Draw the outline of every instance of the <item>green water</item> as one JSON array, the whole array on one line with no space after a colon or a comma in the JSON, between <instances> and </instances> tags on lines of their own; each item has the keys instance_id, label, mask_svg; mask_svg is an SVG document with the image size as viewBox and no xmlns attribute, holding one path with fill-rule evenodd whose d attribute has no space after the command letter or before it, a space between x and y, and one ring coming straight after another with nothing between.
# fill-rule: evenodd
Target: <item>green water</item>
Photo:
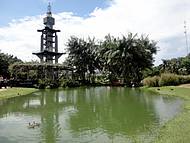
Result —
<instances>
[{"instance_id":1,"label":"green water","mask_svg":"<svg viewBox=\"0 0 190 143\"><path fill-rule=\"evenodd\" d=\"M28 96L18 97L12 99L0 101L0 143L76 143L85 143L89 142L96 143L108 143L112 142L116 143L140 141L141 142L151 142L158 128L167 121L175 116L179 112L182 101L178 99L152 95L154 93L139 90L117 87L97 87L95 88L80 88L72 89L50 90L43 90ZM28 128L28 123L34 121L40 123L40 127Z\"/></svg>"}]
</instances>

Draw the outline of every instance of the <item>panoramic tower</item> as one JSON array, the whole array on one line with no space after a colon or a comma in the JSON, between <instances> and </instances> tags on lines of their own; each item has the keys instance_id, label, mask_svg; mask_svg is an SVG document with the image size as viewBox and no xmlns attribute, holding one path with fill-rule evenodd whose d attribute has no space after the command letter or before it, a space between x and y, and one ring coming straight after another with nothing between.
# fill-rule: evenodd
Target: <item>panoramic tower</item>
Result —
<instances>
[{"instance_id":1,"label":"panoramic tower","mask_svg":"<svg viewBox=\"0 0 190 143\"><path fill-rule=\"evenodd\" d=\"M36 53L32 53L40 58L40 62L43 63L55 64L59 62L58 61L59 57L61 57L63 53L59 53L58 50L58 39L57 32L60 32L60 30L57 30L53 29L53 25L55 24L55 20L52 16L51 7L50 3L49 3L46 16L43 20L43 22L45 26L45 28L41 30L37 30L37 31L42 33L41 36L41 41L40 52Z\"/></svg>"}]
</instances>

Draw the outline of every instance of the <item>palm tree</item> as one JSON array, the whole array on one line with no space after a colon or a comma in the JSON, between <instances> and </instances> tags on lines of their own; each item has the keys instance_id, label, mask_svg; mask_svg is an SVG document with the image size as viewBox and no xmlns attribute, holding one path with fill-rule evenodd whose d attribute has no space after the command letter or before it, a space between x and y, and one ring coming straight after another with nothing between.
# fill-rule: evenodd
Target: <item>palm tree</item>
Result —
<instances>
[{"instance_id":1,"label":"palm tree","mask_svg":"<svg viewBox=\"0 0 190 143\"><path fill-rule=\"evenodd\" d=\"M100 69L101 67L100 60L98 56L96 51L98 51L98 45L96 45L95 40L95 38L91 39L90 37L86 42L84 39L80 39L76 37L71 37L67 45L68 47L67 49L68 53L68 57L70 64L71 65L76 69L75 74L79 75L78 76L78 79L82 81L82 83L90 82L93 83L94 81L94 76L96 69Z\"/></svg>"},{"instance_id":2,"label":"palm tree","mask_svg":"<svg viewBox=\"0 0 190 143\"><path fill-rule=\"evenodd\" d=\"M136 85L140 85L139 84L142 79L143 74L141 73L147 68L148 68L152 67L153 63L153 56L156 52L157 47L155 42L151 41L146 37L141 36L141 38L137 38L137 34L133 35L134 34L130 33L126 36L124 36L120 39L121 38L115 38L109 35L105 37L105 40L101 46L102 46L101 51L103 57L104 57L106 69L111 73L109 74L113 77L110 79L117 79L121 78L123 79L125 84L126 84L131 87L131 84L136 83Z\"/></svg>"}]
</instances>

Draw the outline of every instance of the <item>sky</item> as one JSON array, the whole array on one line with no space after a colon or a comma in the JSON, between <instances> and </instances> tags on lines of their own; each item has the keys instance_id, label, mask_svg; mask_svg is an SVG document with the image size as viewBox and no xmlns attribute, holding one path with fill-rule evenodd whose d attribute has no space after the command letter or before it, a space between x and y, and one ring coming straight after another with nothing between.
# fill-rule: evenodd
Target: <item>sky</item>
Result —
<instances>
[{"instance_id":1,"label":"sky","mask_svg":"<svg viewBox=\"0 0 190 143\"><path fill-rule=\"evenodd\" d=\"M156 41L159 49L155 56L155 65L158 65L162 63L162 59L166 59L175 58L181 56L185 56L190 49L186 47L184 31L184 20L187 24L187 31L188 41L189 43L190 11L190 0L0 0L0 51L6 53L16 56L24 61L39 60L32 52L38 52L40 49L40 33L37 32L37 29L43 29L43 18L46 14L48 2L50 2L52 6L52 12L55 19L55 29L59 29L62 31L58 33L59 43L59 52L65 52L67 42L70 37L74 35L81 38L86 38L89 36L95 36L97 40L101 40L109 33L114 36L118 36L127 35L128 32L136 33L140 36L141 34L146 35L152 40ZM66 56L66 55L60 58L59 63L63 62Z\"/></svg>"}]
</instances>

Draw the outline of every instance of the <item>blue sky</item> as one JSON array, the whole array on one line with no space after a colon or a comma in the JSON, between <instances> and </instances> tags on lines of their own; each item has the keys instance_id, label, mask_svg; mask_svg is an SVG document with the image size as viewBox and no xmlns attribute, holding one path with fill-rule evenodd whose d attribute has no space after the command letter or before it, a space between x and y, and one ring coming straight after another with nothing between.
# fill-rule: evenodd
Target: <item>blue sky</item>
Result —
<instances>
[{"instance_id":1,"label":"blue sky","mask_svg":"<svg viewBox=\"0 0 190 143\"><path fill-rule=\"evenodd\" d=\"M190 0L51 0L53 16L55 19L55 29L59 29L62 31L58 34L59 42L59 52L65 52L67 40L73 35L83 38L91 37L95 36L97 40L101 40L108 34L115 36L127 35L128 32L136 33L140 36L141 34L148 35L151 40L157 41L159 49L158 53L155 56L155 64L157 65L162 63L162 59L168 59L187 55L187 48L185 44L184 27L184 19L187 23L188 42L190 42L189 33L190 35ZM36 32L37 29L42 29L44 26L42 21L47 9L48 0L0 0L0 51L6 53L16 56L24 61L39 60L36 56L32 55L32 52L37 52L40 48L40 33ZM63 62L65 56L60 58L60 62Z\"/></svg>"},{"instance_id":2,"label":"blue sky","mask_svg":"<svg viewBox=\"0 0 190 143\"><path fill-rule=\"evenodd\" d=\"M3 26L8 24L13 19L17 19L22 18L26 16L33 16L43 14L47 7L48 0L0 0L0 26ZM107 4L106 0L49 0L49 1L52 5L52 11L55 13L64 12L62 11L68 12L72 12L76 15L83 17L87 17L89 14L89 13L93 11L96 7L103 8L107 6Z\"/></svg>"}]
</instances>

